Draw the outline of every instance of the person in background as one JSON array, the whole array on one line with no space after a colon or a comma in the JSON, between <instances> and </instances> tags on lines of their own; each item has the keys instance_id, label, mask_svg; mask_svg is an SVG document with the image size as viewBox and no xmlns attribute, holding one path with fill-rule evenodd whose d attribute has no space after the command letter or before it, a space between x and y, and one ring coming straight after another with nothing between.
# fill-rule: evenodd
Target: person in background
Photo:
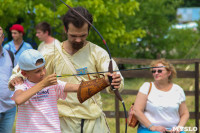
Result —
<instances>
[{"instance_id":1,"label":"person in background","mask_svg":"<svg viewBox=\"0 0 200 133\"><path fill-rule=\"evenodd\" d=\"M141 86L137 95L136 98L134 105L131 110L130 114L134 113L139 122L138 130L138 133L151 133L170 132L174 132L179 133L177 132L186 133L183 131L181 131L189 118L189 112L185 102L186 98L183 89L178 85L173 83L172 80L176 75L176 71L172 64L171 64L167 61L164 59L158 59L160 60L156 60L151 63L151 67L161 67L159 68L154 68L152 69L152 73L154 78L154 82L152 82L152 88L148 96L147 95L150 87L150 83L146 82Z\"/></svg>"},{"instance_id":2,"label":"person in background","mask_svg":"<svg viewBox=\"0 0 200 133\"><path fill-rule=\"evenodd\" d=\"M12 36L13 40L4 45L4 48L11 51L15 54L15 58L18 63L18 61L19 57L23 51L29 49L33 49L31 45L31 44L28 43L23 40L23 35L25 34L24 29L24 27L22 25L18 24L14 24L10 29Z\"/></svg>"},{"instance_id":3,"label":"person in background","mask_svg":"<svg viewBox=\"0 0 200 133\"><path fill-rule=\"evenodd\" d=\"M39 45L38 47L38 51L40 51L43 55L47 52L49 52L53 51L55 47L54 45L60 45L60 41L56 39L51 36L51 28L50 24L49 24L46 22L42 22L38 24L37 24L35 28L36 30L36 38L37 36L39 40L42 41Z\"/></svg>"},{"instance_id":4,"label":"person in background","mask_svg":"<svg viewBox=\"0 0 200 133\"><path fill-rule=\"evenodd\" d=\"M8 82L10 77L11 76L13 67L16 65L16 61L14 59L14 55L11 57L8 51L2 47L2 44L4 40L4 35L2 27L0 25L0 76L1 74L0 79L0 133L12 133L12 129L15 118L16 110L15 102L11 100L11 96L13 95L13 92L9 90L8 86ZM11 54L13 53L11 52L10 52Z\"/></svg>"},{"instance_id":5,"label":"person in background","mask_svg":"<svg viewBox=\"0 0 200 133\"><path fill-rule=\"evenodd\" d=\"M60 45L60 41L56 39L51 36L51 28L50 24L49 24L46 22L40 22L42 23L38 23L35 28L36 30L36 35L40 41L42 41L39 46L38 49L38 50L43 56L46 53L54 51L55 47L58 45ZM15 65L17 66L13 69L13 73L18 73L19 76L23 77L23 75L21 75L21 72L18 65ZM18 78L16 78L15 83L24 83L19 81L21 80L18 80ZM12 75L11 78L11 80L13 76L14 76L16 75Z\"/></svg>"}]
</instances>

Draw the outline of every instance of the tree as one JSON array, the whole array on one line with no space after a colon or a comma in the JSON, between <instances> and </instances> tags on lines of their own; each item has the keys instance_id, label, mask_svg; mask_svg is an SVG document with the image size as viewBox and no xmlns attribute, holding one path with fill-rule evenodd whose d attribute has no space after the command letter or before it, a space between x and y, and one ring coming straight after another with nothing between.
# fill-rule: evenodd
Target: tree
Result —
<instances>
[{"instance_id":1,"label":"tree","mask_svg":"<svg viewBox=\"0 0 200 133\"><path fill-rule=\"evenodd\" d=\"M184 3L180 5L182 6L180 7L200 7L200 1L198 0L184 0Z\"/></svg>"},{"instance_id":2,"label":"tree","mask_svg":"<svg viewBox=\"0 0 200 133\"><path fill-rule=\"evenodd\" d=\"M104 38L107 42L113 56L121 56L121 48L131 43L135 42L138 37L142 38L146 33L141 29L135 29L131 30L126 27L125 22L127 16L135 16L135 11L139 9L139 3L134 0L93 0L95 1L87 0L65 0L64 2L73 7L77 6L81 6L85 7L93 14L94 22L95 27L100 31ZM28 0L22 0L18 2L14 0L0 0L0 15L1 23L2 27L10 27L14 23L22 23L25 28L26 33L28 38L35 40L35 30L34 28L36 24L42 21L47 21L52 25L53 29L54 36L60 40L64 40L63 34L64 30L61 19L62 15L64 15L68 9L63 3L58 0L36 0L32 1ZM103 45L102 41L94 31L91 31L88 40L89 40L99 45Z\"/></svg>"},{"instance_id":3,"label":"tree","mask_svg":"<svg viewBox=\"0 0 200 133\"><path fill-rule=\"evenodd\" d=\"M199 51L200 45L200 35L198 31L191 29L171 29L168 34L169 34L167 38L168 46L166 50L165 49L168 58L188 58L186 59L194 58L198 58L200 56Z\"/></svg>"},{"instance_id":4,"label":"tree","mask_svg":"<svg viewBox=\"0 0 200 133\"><path fill-rule=\"evenodd\" d=\"M165 57L166 57L166 49L171 49L171 45L167 45L169 44L167 36L168 36L169 30L172 24L176 23L176 11L177 7L179 7L182 2L181 0L175 0L177 1L171 0L140 0L140 10L136 11L136 15L134 16L130 16L129 19L133 23L129 23L127 20L127 25L129 25L130 29L136 29L140 28L145 30L147 34L145 34L147 35L135 44L135 49L134 56L137 58L157 58L158 56Z\"/></svg>"}]
</instances>

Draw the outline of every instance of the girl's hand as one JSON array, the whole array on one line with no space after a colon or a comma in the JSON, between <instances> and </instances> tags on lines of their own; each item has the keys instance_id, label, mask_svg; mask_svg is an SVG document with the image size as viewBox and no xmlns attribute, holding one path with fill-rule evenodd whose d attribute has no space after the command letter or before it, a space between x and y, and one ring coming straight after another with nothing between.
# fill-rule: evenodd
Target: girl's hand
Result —
<instances>
[{"instance_id":1,"label":"girl's hand","mask_svg":"<svg viewBox=\"0 0 200 133\"><path fill-rule=\"evenodd\" d=\"M55 85L57 84L57 79L56 74L51 74L53 75L49 75L42 80L41 83L42 83L44 88L48 86Z\"/></svg>"}]
</instances>

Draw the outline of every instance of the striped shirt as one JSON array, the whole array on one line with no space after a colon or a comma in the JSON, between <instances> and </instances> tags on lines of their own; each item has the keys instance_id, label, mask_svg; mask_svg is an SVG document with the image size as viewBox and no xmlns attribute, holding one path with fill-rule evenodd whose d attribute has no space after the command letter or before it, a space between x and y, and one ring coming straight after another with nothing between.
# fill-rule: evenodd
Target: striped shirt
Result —
<instances>
[{"instance_id":1,"label":"striped shirt","mask_svg":"<svg viewBox=\"0 0 200 133\"><path fill-rule=\"evenodd\" d=\"M57 101L59 98L64 99L66 98L66 92L64 92L64 90L66 82L58 81L58 84L47 87L38 92L27 101L23 104L18 106L18 110L16 126L16 133L25 133L29 132L36 133L40 132L47 133L59 133L61 132L60 127L60 123L58 113L57 105ZM20 90L26 91L28 89L34 86L36 84L26 80L25 79L24 84L18 85L15 87L15 91Z\"/></svg>"}]
</instances>

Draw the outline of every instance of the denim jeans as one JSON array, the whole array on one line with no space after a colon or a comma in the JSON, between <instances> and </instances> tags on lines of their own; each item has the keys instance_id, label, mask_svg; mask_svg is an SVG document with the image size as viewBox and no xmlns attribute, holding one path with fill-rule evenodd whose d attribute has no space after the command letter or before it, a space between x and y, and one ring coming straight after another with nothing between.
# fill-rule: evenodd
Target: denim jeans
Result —
<instances>
[{"instance_id":1,"label":"denim jeans","mask_svg":"<svg viewBox=\"0 0 200 133\"><path fill-rule=\"evenodd\" d=\"M13 108L5 112L0 113L0 133L12 133L12 129L15 118L16 111L16 107Z\"/></svg>"},{"instance_id":2,"label":"denim jeans","mask_svg":"<svg viewBox=\"0 0 200 133\"><path fill-rule=\"evenodd\" d=\"M152 131L147 128L145 128L140 125L139 124L137 131L137 133L161 133L157 131ZM186 133L183 131L179 132L182 133Z\"/></svg>"}]
</instances>

